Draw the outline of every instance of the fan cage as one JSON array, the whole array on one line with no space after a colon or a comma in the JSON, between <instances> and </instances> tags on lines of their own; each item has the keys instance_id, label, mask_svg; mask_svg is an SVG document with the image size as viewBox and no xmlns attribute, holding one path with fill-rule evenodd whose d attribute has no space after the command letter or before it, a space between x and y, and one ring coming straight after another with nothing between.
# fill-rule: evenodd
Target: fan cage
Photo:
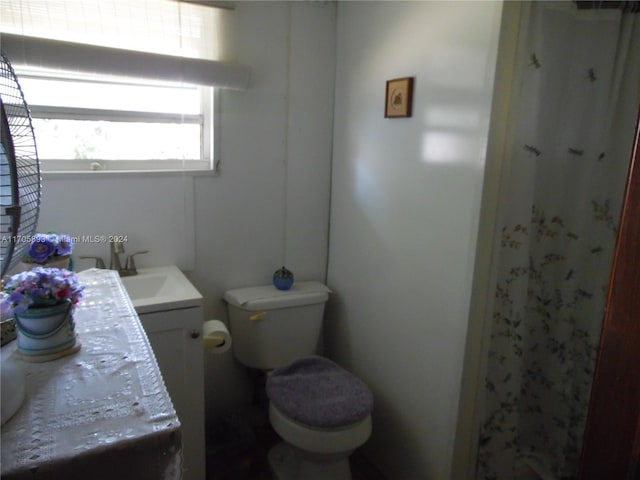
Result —
<instances>
[{"instance_id":1,"label":"fan cage","mask_svg":"<svg viewBox=\"0 0 640 480\"><path fill-rule=\"evenodd\" d=\"M30 245L32 236L36 229L38 221L40 206L41 179L31 115L14 71L4 52L0 52L0 103L2 134L2 151L0 157L0 277L4 275L21 260Z\"/></svg>"}]
</instances>

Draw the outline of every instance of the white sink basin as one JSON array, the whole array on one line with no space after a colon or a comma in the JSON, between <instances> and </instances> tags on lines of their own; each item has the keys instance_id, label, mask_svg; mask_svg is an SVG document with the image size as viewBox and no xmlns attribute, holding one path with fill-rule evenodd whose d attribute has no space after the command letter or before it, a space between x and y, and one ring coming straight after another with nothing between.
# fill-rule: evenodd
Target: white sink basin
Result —
<instances>
[{"instance_id":1,"label":"white sink basin","mask_svg":"<svg viewBox=\"0 0 640 480\"><path fill-rule=\"evenodd\" d=\"M138 269L138 274L134 276L120 277L124 287L132 301L134 308L138 314L190 307L202 305L202 296L179 269L175 266L164 266L166 267L142 268Z\"/></svg>"}]
</instances>

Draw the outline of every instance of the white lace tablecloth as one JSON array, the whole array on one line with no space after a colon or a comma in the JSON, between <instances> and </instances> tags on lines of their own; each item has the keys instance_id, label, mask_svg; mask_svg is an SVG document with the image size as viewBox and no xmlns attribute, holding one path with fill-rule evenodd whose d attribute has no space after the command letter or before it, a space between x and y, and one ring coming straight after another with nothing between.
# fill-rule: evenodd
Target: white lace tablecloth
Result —
<instances>
[{"instance_id":1,"label":"white lace tablecloth","mask_svg":"<svg viewBox=\"0 0 640 480\"><path fill-rule=\"evenodd\" d=\"M45 363L20 362L26 375L26 400L16 415L1 428L1 479L116 479L176 479L181 477L181 433L180 424L166 389L146 335L115 271L91 269L79 274L80 281L86 286L85 293L74 314L81 350L75 354ZM4 348L15 348L14 343L3 347L3 358L7 353Z\"/></svg>"}]
</instances>

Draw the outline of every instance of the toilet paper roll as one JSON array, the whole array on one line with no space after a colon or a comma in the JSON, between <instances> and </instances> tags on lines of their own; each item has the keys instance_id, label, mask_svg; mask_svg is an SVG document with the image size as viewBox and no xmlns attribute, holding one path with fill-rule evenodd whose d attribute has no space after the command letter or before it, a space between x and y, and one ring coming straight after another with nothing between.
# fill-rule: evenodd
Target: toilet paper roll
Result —
<instances>
[{"instance_id":1,"label":"toilet paper roll","mask_svg":"<svg viewBox=\"0 0 640 480\"><path fill-rule=\"evenodd\" d=\"M206 351L215 354L219 354L225 352L231 348L232 340L227 328L225 324L218 320L209 320L204 323L203 328L203 343Z\"/></svg>"}]
</instances>

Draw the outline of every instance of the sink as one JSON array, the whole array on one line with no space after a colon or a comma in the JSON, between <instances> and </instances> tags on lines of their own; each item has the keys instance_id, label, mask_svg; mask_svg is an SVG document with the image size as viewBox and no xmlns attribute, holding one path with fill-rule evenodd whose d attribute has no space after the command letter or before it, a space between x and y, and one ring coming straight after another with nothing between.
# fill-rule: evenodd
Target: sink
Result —
<instances>
[{"instance_id":1,"label":"sink","mask_svg":"<svg viewBox=\"0 0 640 480\"><path fill-rule=\"evenodd\" d=\"M138 275L122 277L121 280L138 314L198 306L202 306L202 296L181 271L175 266L163 266L165 267L142 268L138 269Z\"/></svg>"}]
</instances>

